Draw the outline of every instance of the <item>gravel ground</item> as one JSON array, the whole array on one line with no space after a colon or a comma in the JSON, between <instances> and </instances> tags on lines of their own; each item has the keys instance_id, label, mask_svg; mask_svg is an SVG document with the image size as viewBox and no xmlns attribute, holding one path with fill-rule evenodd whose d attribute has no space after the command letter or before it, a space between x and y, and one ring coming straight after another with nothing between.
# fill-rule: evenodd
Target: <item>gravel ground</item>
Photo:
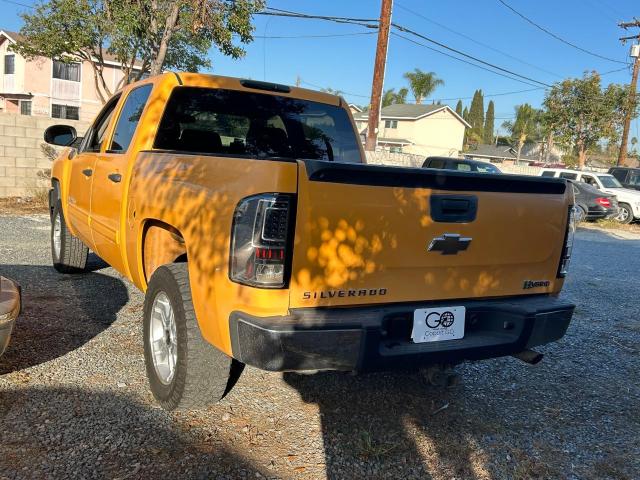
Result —
<instances>
[{"instance_id":1,"label":"gravel ground","mask_svg":"<svg viewBox=\"0 0 640 480\"><path fill-rule=\"evenodd\" d=\"M426 386L418 374L403 372L354 376L337 372L304 376L270 373L247 368L233 392L220 403L198 413L167 413L154 406L144 375L141 333L142 295L96 257L91 257L91 273L79 276L57 275L49 265L48 219L42 215L0 216L0 273L17 279L23 286L25 308L8 351L0 360L0 479L81 478L346 478L507 479L550 478L585 479L640 479L640 235L580 230L565 294L579 305L573 322L564 340L540 349L547 357L534 368L510 357L459 366L462 384L446 389Z\"/></svg>"}]
</instances>

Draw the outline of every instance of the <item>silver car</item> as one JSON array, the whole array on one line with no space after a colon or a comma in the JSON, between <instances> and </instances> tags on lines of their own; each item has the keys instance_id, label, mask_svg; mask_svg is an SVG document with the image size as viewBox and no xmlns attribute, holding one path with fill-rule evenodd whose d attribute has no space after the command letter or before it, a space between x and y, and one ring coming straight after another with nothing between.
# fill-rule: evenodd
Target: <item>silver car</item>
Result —
<instances>
[{"instance_id":1,"label":"silver car","mask_svg":"<svg viewBox=\"0 0 640 480\"><path fill-rule=\"evenodd\" d=\"M16 318L19 315L21 307L21 297L19 287L12 281L4 277L0 276L0 355L2 355L8 345Z\"/></svg>"}]
</instances>

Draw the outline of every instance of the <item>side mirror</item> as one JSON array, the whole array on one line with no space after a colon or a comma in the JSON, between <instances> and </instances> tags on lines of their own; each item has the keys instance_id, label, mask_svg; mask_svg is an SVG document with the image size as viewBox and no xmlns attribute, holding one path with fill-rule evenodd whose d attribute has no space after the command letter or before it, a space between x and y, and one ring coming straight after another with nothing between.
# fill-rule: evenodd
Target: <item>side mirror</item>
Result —
<instances>
[{"instance_id":1,"label":"side mirror","mask_svg":"<svg viewBox=\"0 0 640 480\"><path fill-rule=\"evenodd\" d=\"M67 125L54 125L47 128L44 133L44 141L50 144L60 146L70 146L77 140L77 133L74 127Z\"/></svg>"}]
</instances>

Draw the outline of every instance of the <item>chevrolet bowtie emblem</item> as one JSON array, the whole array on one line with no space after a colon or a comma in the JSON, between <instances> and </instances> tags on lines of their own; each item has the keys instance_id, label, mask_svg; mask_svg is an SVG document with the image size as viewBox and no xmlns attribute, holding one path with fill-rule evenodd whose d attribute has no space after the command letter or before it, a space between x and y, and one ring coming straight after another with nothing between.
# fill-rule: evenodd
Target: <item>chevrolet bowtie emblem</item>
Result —
<instances>
[{"instance_id":1,"label":"chevrolet bowtie emblem","mask_svg":"<svg viewBox=\"0 0 640 480\"><path fill-rule=\"evenodd\" d=\"M442 236L434 238L428 246L428 251L439 251L443 255L454 255L461 251L465 251L468 247L472 240L472 238L461 237L459 234L443 234Z\"/></svg>"}]
</instances>

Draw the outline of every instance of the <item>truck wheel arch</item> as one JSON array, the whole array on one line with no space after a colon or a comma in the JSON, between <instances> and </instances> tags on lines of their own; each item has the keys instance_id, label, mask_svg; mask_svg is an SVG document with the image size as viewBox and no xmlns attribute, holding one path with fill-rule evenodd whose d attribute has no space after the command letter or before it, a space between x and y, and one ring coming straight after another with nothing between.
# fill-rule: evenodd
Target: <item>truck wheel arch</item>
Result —
<instances>
[{"instance_id":1,"label":"truck wheel arch","mask_svg":"<svg viewBox=\"0 0 640 480\"><path fill-rule=\"evenodd\" d=\"M187 261L187 254L185 241L183 236L178 229L166 223L156 220L149 220L144 224L142 243L142 265L144 270L145 282L148 283L154 271L160 266L171 263L181 263Z\"/></svg>"}]
</instances>

